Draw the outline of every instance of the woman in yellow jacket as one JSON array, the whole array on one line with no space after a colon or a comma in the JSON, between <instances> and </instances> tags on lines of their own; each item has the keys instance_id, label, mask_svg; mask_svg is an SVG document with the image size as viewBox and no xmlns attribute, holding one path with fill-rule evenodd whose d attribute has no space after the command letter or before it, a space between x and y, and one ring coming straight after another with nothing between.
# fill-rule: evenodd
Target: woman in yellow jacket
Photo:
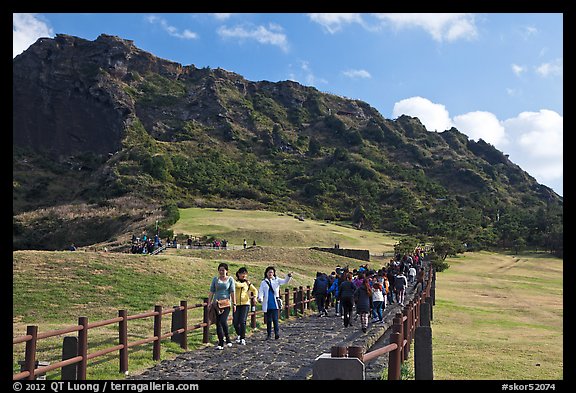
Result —
<instances>
[{"instance_id":1,"label":"woman in yellow jacket","mask_svg":"<svg viewBox=\"0 0 576 393\"><path fill-rule=\"evenodd\" d=\"M236 342L241 345L246 345L245 338L247 317L250 310L251 303L250 302L251 297L256 297L258 293L258 289L247 279L248 273L247 269L245 267L241 267L236 273L237 280L235 282L236 309L233 314L233 326L238 336Z\"/></svg>"}]
</instances>

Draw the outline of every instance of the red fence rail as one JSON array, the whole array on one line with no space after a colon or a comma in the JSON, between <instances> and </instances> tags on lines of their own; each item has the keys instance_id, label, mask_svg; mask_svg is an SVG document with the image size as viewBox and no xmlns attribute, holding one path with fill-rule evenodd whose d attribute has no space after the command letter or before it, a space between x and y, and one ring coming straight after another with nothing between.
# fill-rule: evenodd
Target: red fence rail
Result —
<instances>
[{"instance_id":1,"label":"red fence rail","mask_svg":"<svg viewBox=\"0 0 576 393\"><path fill-rule=\"evenodd\" d=\"M25 358L23 364L22 371L13 375L13 380L34 380L38 376L58 368L75 367L74 379L85 380L89 360L117 351L119 360L119 371L123 373L129 370L128 348L153 342L152 358L156 361L160 360L161 340L178 335L176 340L183 349L188 349L187 332L198 329L203 329L202 340L204 344L209 343L210 337L209 329L211 324L208 318L208 298L204 298L202 302L190 305L184 300L180 301L180 305L166 310L160 305L156 305L154 310L134 315L128 315L126 310L118 310L118 317L106 320L89 323L87 317L83 316L78 318L78 325L50 331L39 333L38 326L32 325L27 326L26 335L13 338L13 345L25 343ZM43 339L77 332L77 355L49 365L36 368L37 342ZM283 309L280 316L286 319L290 318L292 308L294 315L304 314L309 305L314 299L311 295L310 285L305 288L301 287L292 289L292 302L289 289L285 288ZM95 328L114 324L118 324L118 344L89 354L88 334L89 330ZM153 336L133 342L128 341L128 321L154 317ZM168 332L162 333L163 315L180 313L180 326ZM249 314L251 328L257 328L257 315L265 314L260 310L256 310L256 302L255 297L251 295L251 310ZM201 323L189 324L187 311L196 308L203 308L203 315Z\"/></svg>"}]
</instances>

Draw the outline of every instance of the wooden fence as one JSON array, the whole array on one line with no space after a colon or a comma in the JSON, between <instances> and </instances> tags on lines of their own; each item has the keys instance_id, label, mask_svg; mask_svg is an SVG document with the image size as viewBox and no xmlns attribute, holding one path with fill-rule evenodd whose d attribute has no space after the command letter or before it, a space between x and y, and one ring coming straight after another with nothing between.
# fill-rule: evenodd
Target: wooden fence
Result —
<instances>
[{"instance_id":1,"label":"wooden fence","mask_svg":"<svg viewBox=\"0 0 576 393\"><path fill-rule=\"evenodd\" d=\"M179 305L165 310L161 305L156 305L153 311L128 316L127 310L119 310L117 317L111 319L89 323L87 317L83 316L78 318L78 325L56 330L40 333L37 326L31 325L27 326L26 335L13 338L13 345L25 343L25 356L21 372L13 375L13 380L34 380L38 376L58 368L62 368L62 379L70 379L85 380L89 360L109 354L117 351L119 358L119 370L122 374L128 371L128 349L151 342L153 343L152 359L156 361L160 360L161 340L172 337L184 349L188 349L188 341L187 332L198 329L202 329L202 342L208 344L209 340L208 298L204 298L202 303L190 305L183 299ZM71 340L66 336L63 341L63 355L61 361L38 368L36 347L39 340L67 334L77 332L77 339ZM283 307L280 317L287 319L292 315L304 314L309 305L314 299L311 295L310 285L304 289L301 285L299 288L285 289ZM118 344L89 354L88 331L95 328L114 324L118 324ZM153 336L136 341L128 342L128 321L153 317ZM203 317L201 322L194 324L188 324L188 309L203 308ZM251 293L250 327L256 328L257 315L264 314L261 310L255 310L256 301L253 293ZM171 331L162 334L163 316L172 313L172 322Z\"/></svg>"}]
</instances>

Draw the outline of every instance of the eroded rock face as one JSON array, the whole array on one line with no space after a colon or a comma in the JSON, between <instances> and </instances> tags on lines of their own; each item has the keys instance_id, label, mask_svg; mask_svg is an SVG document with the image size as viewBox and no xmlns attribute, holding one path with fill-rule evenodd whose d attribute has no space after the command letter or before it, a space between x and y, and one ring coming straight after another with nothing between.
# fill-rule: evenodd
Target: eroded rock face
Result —
<instances>
[{"instance_id":1,"label":"eroded rock face","mask_svg":"<svg viewBox=\"0 0 576 393\"><path fill-rule=\"evenodd\" d=\"M131 79L133 72L154 72L172 77L183 71L181 65L160 59L136 48L131 41L101 34L94 42L66 35L57 35L55 39L41 38L26 51L13 60L13 141L16 146L24 146L55 155L72 154L88 151L98 154L113 153L120 148L125 122L134 111L133 99L125 92L125 82Z\"/></svg>"}]
</instances>

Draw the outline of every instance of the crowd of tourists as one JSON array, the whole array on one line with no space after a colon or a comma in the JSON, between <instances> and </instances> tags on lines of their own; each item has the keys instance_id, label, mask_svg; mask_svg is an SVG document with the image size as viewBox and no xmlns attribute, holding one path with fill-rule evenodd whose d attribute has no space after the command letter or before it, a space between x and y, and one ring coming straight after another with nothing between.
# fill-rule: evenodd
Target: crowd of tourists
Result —
<instances>
[{"instance_id":1,"label":"crowd of tourists","mask_svg":"<svg viewBox=\"0 0 576 393\"><path fill-rule=\"evenodd\" d=\"M383 313L387 306L394 303L405 304L406 289L411 286L420 294L424 287L423 251L417 247L413 253L401 255L397 254L387 265L376 270L370 268L368 263L361 265L356 269L351 270L348 266L343 267L337 266L334 271L329 274L317 271L312 291L318 310L318 317L328 316L328 309L334 308L336 317L342 316L345 328L352 325L352 319L360 318L360 326L363 332L367 331L370 315L373 323L383 323ZM356 313L352 316L353 308Z\"/></svg>"}]
</instances>

